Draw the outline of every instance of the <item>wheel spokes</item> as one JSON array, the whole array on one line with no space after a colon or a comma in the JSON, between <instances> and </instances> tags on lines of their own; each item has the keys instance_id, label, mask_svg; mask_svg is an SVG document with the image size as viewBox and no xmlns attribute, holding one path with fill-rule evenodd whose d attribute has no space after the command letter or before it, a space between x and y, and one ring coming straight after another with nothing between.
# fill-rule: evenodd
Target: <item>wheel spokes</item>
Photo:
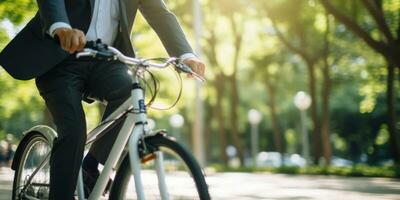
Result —
<instances>
[{"instance_id":1,"label":"wheel spokes","mask_svg":"<svg viewBox=\"0 0 400 200\"><path fill-rule=\"evenodd\" d=\"M33 139L27 147L27 149L22 158L19 169L20 174L17 181L16 195L22 199L44 199L48 198L49 188L49 173L50 169L49 165L50 151L51 151L50 146L44 138L38 137Z\"/></svg>"}]
</instances>

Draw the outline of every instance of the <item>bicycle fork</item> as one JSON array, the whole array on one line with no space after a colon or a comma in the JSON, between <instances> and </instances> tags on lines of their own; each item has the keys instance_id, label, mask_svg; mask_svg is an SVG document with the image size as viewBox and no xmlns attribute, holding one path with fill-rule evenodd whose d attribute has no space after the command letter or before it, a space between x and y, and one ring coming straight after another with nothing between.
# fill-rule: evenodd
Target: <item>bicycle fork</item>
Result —
<instances>
[{"instance_id":1,"label":"bicycle fork","mask_svg":"<svg viewBox=\"0 0 400 200\"><path fill-rule=\"evenodd\" d=\"M144 135L145 134L150 132L147 126L144 122L147 122L147 118L145 105L143 99L143 91L139 86L139 89L132 91L132 97L138 97L137 104L134 105L134 110L137 110L141 113L135 114L137 118L136 123L131 136L128 143L129 151L130 162L135 183L135 187L138 200L145 200L144 190L143 187L141 175L141 160L139 156L139 151L138 147L139 142ZM156 170L159 186L159 190L162 200L168 200L168 193L165 181L165 174L163 162L163 154L159 151L155 151L155 162Z\"/></svg>"},{"instance_id":2,"label":"bicycle fork","mask_svg":"<svg viewBox=\"0 0 400 200\"><path fill-rule=\"evenodd\" d=\"M137 153L129 153L130 158L130 162L135 183L135 187L138 200L145 200L144 191L142 183L141 172L141 159L139 158L138 147L138 143L140 139L140 133L137 133L137 131L142 131L140 127L134 128L132 136L129 141L129 147L130 151ZM169 197L166 185L165 178L165 172L163 160L163 153L160 151L155 151L155 165L158 181L159 190L162 200L169 200ZM144 125L139 125L142 126Z\"/></svg>"}]
</instances>

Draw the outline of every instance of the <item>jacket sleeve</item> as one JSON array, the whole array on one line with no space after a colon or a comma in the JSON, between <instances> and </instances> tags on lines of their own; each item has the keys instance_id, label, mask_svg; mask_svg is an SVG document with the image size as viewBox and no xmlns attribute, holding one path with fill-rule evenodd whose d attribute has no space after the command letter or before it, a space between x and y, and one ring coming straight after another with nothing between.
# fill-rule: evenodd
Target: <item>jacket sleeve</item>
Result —
<instances>
[{"instance_id":1,"label":"jacket sleeve","mask_svg":"<svg viewBox=\"0 0 400 200\"><path fill-rule=\"evenodd\" d=\"M64 0L37 0L40 15L44 26L43 29L47 32L51 26L52 25L57 22L61 22L63 23L70 24L68 17Z\"/></svg>"},{"instance_id":2,"label":"jacket sleeve","mask_svg":"<svg viewBox=\"0 0 400 200\"><path fill-rule=\"evenodd\" d=\"M179 23L175 15L168 10L163 0L139 0L139 9L141 13L142 13L146 20L155 31L161 40L169 55L177 57L187 53L193 53L193 51L189 44Z\"/></svg>"}]
</instances>

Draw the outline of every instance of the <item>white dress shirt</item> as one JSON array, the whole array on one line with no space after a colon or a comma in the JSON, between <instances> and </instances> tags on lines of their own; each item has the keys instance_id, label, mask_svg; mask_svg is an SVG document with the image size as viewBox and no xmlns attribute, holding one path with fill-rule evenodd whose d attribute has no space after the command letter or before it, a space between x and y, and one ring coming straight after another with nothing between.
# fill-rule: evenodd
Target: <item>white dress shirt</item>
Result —
<instances>
[{"instance_id":1,"label":"white dress shirt","mask_svg":"<svg viewBox=\"0 0 400 200\"><path fill-rule=\"evenodd\" d=\"M94 41L100 38L102 42L109 45L113 44L118 32L119 16L119 4L118 0L95 0L93 13L90 25L88 30L86 36L87 41ZM59 28L73 28L69 24L62 22L56 22L50 26L49 31L50 35L54 37L54 31ZM180 56L180 60L184 60L197 57L192 53L188 52Z\"/></svg>"}]
</instances>

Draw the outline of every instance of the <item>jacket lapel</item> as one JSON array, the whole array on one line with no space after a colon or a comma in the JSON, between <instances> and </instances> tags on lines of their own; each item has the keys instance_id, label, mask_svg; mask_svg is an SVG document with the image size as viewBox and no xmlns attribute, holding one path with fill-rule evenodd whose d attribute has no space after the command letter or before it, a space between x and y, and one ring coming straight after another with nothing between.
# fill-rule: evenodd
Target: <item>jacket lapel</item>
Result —
<instances>
[{"instance_id":1,"label":"jacket lapel","mask_svg":"<svg viewBox=\"0 0 400 200\"><path fill-rule=\"evenodd\" d=\"M119 2L119 7L120 19L119 23L120 29L117 38L115 42L115 46L121 50L125 54L131 56L135 56L135 55L130 39L130 34L132 27L135 15L136 15L136 8L134 2L137 2L137 0L118 0Z\"/></svg>"},{"instance_id":2,"label":"jacket lapel","mask_svg":"<svg viewBox=\"0 0 400 200\"><path fill-rule=\"evenodd\" d=\"M128 30L129 28L129 31L132 27L134 19L135 18L138 6L138 0L118 0L120 4L120 8L121 20L124 21L125 24Z\"/></svg>"},{"instance_id":3,"label":"jacket lapel","mask_svg":"<svg viewBox=\"0 0 400 200\"><path fill-rule=\"evenodd\" d=\"M89 0L91 9L91 17L93 15L94 7L95 0Z\"/></svg>"},{"instance_id":4,"label":"jacket lapel","mask_svg":"<svg viewBox=\"0 0 400 200\"><path fill-rule=\"evenodd\" d=\"M128 29L128 24L127 7L127 1L125 0L118 0L119 2L120 21L120 25L122 26L123 31L126 31L127 27Z\"/></svg>"}]
</instances>

